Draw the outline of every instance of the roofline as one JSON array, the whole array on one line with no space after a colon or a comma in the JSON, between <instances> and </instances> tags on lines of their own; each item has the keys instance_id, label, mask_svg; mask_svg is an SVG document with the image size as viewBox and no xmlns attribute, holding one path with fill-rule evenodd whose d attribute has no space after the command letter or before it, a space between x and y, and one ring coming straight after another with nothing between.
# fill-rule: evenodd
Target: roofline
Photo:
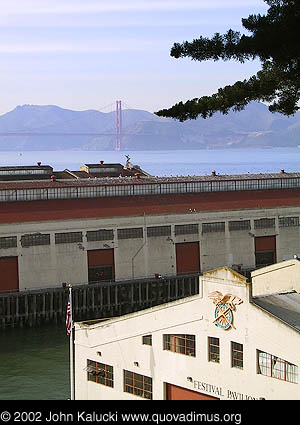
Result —
<instances>
[{"instance_id":1,"label":"roofline","mask_svg":"<svg viewBox=\"0 0 300 425\"><path fill-rule=\"evenodd\" d=\"M218 270L223 270L231 272L234 275L239 279L243 281L243 283L248 284L249 284L249 281L247 277L241 274L237 271L227 266L221 266L216 268L202 273L203 277L208 276L215 272L220 271Z\"/></svg>"},{"instance_id":2,"label":"roofline","mask_svg":"<svg viewBox=\"0 0 300 425\"><path fill-rule=\"evenodd\" d=\"M276 315L267 310L259 305L255 303L255 299L260 297L258 296L256 297L251 297L249 301L250 303L251 304L257 308L258 308L268 315L269 315L287 326L292 329L298 333L300 333L300 329L292 325ZM293 293L297 291L291 291L288 293ZM268 295L270 295L269 293Z\"/></svg>"},{"instance_id":3,"label":"roofline","mask_svg":"<svg viewBox=\"0 0 300 425\"><path fill-rule=\"evenodd\" d=\"M300 179L300 172L293 173L287 173L283 174L279 173L259 174L220 175L212 176L205 175L193 176L167 176L161 177L157 176L153 176L147 173L147 175L141 175L139 179L135 176L126 176L82 178L78 183L81 181L87 181L94 180L98 183L107 184L124 182L134 184L141 184L180 183L217 182L256 181L262 181L267 179L273 180ZM36 166L24 167L20 166L14 167L0 167L0 170L5 171L5 170L22 169L26 170L52 169L54 174L61 171L56 171L50 166L46 165L41 167ZM16 181L0 181L0 190L2 185L20 185L24 182L18 180ZM36 180L28 181L25 183L32 182L36 183L40 181L45 183L45 180ZM67 179L60 179L55 182L71 182ZM66 169L62 171L71 171ZM144 171L139 168L138 170ZM297 188L294 185L293 188Z\"/></svg>"},{"instance_id":4,"label":"roofline","mask_svg":"<svg viewBox=\"0 0 300 425\"><path fill-rule=\"evenodd\" d=\"M94 329L105 326L132 318L138 317L149 314L153 312L168 308L174 307L177 305L183 304L195 301L195 300L203 297L199 294L196 294L191 296L183 298L159 305L135 312L129 313L125 315L118 317L93 319L93 320L82 321L74 322L74 324L78 325L80 329ZM255 299L260 297L250 297L249 304L250 304L259 309L266 314L274 318L284 324L298 333L300 333L300 330L296 327L287 322L259 305L255 303ZM291 291L288 293L293 293L297 291ZM200 317L196 320L202 320ZM170 326L174 328L174 325Z\"/></svg>"},{"instance_id":5,"label":"roofline","mask_svg":"<svg viewBox=\"0 0 300 425\"><path fill-rule=\"evenodd\" d=\"M108 318L102 318L83 321L73 322L83 329L86 328L92 329L90 328L97 325L96 328L101 327L108 324L119 322L126 320L129 318L137 317L149 314L153 312L173 307L176 305L187 303L194 301L200 297L201 298L200 294L193 295L182 298L165 303L161 304L141 310L116 317Z\"/></svg>"},{"instance_id":6,"label":"roofline","mask_svg":"<svg viewBox=\"0 0 300 425\"><path fill-rule=\"evenodd\" d=\"M252 271L251 274L251 278L254 278L264 274L274 272L280 269L297 265L300 259L296 258L291 258L286 260L285 260L263 267L257 269Z\"/></svg>"},{"instance_id":7,"label":"roofline","mask_svg":"<svg viewBox=\"0 0 300 425\"><path fill-rule=\"evenodd\" d=\"M55 175L48 180L41 180L5 181L0 182L0 202L11 202L37 200L60 199L101 198L110 196L115 197L152 195L156 196L168 194L176 195L183 194L235 193L256 192L264 193L274 191L279 191L282 193L290 191L299 191L300 187L300 172L299 175L293 179L289 179L283 184L284 179L264 178L258 178L252 183L247 179L236 179L231 181L219 180L203 177L187 177L183 178L165 177L106 177L100 178L96 177L80 179L56 179ZM53 189L57 190L48 197L48 191ZM90 192L93 188L97 188L94 192Z\"/></svg>"}]
</instances>

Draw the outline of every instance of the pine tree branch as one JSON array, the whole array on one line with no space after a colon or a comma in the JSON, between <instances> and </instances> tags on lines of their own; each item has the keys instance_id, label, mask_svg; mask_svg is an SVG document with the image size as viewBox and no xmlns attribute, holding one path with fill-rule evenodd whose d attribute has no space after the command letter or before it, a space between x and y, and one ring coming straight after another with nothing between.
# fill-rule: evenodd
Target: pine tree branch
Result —
<instances>
[{"instance_id":1,"label":"pine tree branch","mask_svg":"<svg viewBox=\"0 0 300 425\"><path fill-rule=\"evenodd\" d=\"M251 101L258 101L273 102L269 107L270 112L279 112L286 115L292 115L300 108L296 105L300 97L300 78L296 88L295 81L289 81L288 75L273 67L273 63L266 63L262 70L248 80L238 81L234 85L229 85L219 89L218 92L210 96L205 96L187 101L186 103L180 102L169 109L164 109L154 113L155 115L173 118L183 121L190 119L195 119L199 116L205 119L212 116L217 112L227 115L230 110L237 111L243 110Z\"/></svg>"},{"instance_id":2,"label":"pine tree branch","mask_svg":"<svg viewBox=\"0 0 300 425\"><path fill-rule=\"evenodd\" d=\"M175 43L171 51L171 56L176 58L189 57L193 60L201 61L212 60L236 60L243 63L247 60L259 58L262 64L262 70L248 80L238 81L233 85L220 88L216 94L190 100L185 103L179 102L169 109L164 109L155 113L159 116L171 117L183 121L190 119L196 119L199 115L204 118L211 117L216 111L226 115L230 110L237 111L244 109L247 104L252 101L265 101L270 103L269 110L273 112L279 112L286 115L291 115L299 110L298 103L300 99L300 49L297 41L300 19L300 0L263 0L270 6L266 15L251 15L246 19L242 19L243 26L253 34L248 37L230 29L223 35L216 33L211 39L200 36L200 38L191 42Z\"/></svg>"}]
</instances>

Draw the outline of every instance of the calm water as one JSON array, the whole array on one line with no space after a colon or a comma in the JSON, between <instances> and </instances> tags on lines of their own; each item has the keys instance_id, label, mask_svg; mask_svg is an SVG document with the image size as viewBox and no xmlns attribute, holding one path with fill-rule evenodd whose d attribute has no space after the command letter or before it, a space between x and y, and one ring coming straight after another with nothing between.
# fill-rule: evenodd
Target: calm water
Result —
<instances>
[{"instance_id":1,"label":"calm water","mask_svg":"<svg viewBox=\"0 0 300 425\"><path fill-rule=\"evenodd\" d=\"M66 168L73 170L79 169L80 165L84 163L95 163L101 160L108 162L120 162L124 164L126 161L125 154L129 154L131 158L131 162L140 166L151 174L159 176L170 175L201 175L210 174L213 169L219 174L259 173L268 172L279 172L281 168L290 171L298 171L300 168L300 148L277 148L275 149L215 150L165 151L138 151L132 152L98 151L60 151L18 152L0 152L0 166L11 165L32 165L39 161L46 165L51 165L56 170L62 170Z\"/></svg>"},{"instance_id":2,"label":"calm water","mask_svg":"<svg viewBox=\"0 0 300 425\"><path fill-rule=\"evenodd\" d=\"M69 339L66 335L65 326L48 325L40 328L8 329L0 332L0 400L66 400L70 397L69 392Z\"/></svg>"},{"instance_id":3,"label":"calm water","mask_svg":"<svg viewBox=\"0 0 300 425\"><path fill-rule=\"evenodd\" d=\"M100 161L126 163L125 154L129 154L133 164L137 164L151 174L160 176L169 175L197 175L210 174L213 169L218 173L225 174L279 172L281 168L291 172L300 170L300 148L278 148L275 149L176 151L120 152L63 151L35 152L0 152L0 166L9 165L32 165L38 161L52 166L56 170L61 170L66 168L76 170L84 163L94 163ZM32 400L59 399L63 400L69 398L69 340L65 333L64 326L53 326L34 329L10 329L0 332L0 400Z\"/></svg>"}]
</instances>

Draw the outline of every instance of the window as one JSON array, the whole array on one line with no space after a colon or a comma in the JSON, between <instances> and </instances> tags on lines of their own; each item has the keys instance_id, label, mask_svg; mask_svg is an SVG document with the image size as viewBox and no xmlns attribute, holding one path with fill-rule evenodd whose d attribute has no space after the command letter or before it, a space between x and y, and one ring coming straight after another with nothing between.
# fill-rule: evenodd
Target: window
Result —
<instances>
[{"instance_id":1,"label":"window","mask_svg":"<svg viewBox=\"0 0 300 425\"><path fill-rule=\"evenodd\" d=\"M114 278L114 273L113 266L111 265L108 265L104 266L89 266L88 269L88 279L89 283L94 283L102 281L112 281Z\"/></svg>"},{"instance_id":2,"label":"window","mask_svg":"<svg viewBox=\"0 0 300 425\"><path fill-rule=\"evenodd\" d=\"M230 221L229 224L229 231L249 230L251 229L250 220L241 220L239 221Z\"/></svg>"},{"instance_id":3,"label":"window","mask_svg":"<svg viewBox=\"0 0 300 425\"><path fill-rule=\"evenodd\" d=\"M216 222L214 223L203 223L202 226L202 233L220 232L225 232L225 222Z\"/></svg>"},{"instance_id":4,"label":"window","mask_svg":"<svg viewBox=\"0 0 300 425\"><path fill-rule=\"evenodd\" d=\"M142 341L143 345L147 345L152 346L152 335L146 335L142 337Z\"/></svg>"},{"instance_id":5,"label":"window","mask_svg":"<svg viewBox=\"0 0 300 425\"><path fill-rule=\"evenodd\" d=\"M112 240L114 239L113 230L109 230L101 229L102 230L92 231L87 231L86 236L87 236L87 240L88 242L93 241L99 241Z\"/></svg>"},{"instance_id":6,"label":"window","mask_svg":"<svg viewBox=\"0 0 300 425\"><path fill-rule=\"evenodd\" d=\"M171 226L154 226L152 227L148 227L147 230L147 235L148 237L163 236L170 236L171 234Z\"/></svg>"},{"instance_id":7,"label":"window","mask_svg":"<svg viewBox=\"0 0 300 425\"><path fill-rule=\"evenodd\" d=\"M70 232L66 233L56 233L55 236L55 244L69 243L73 243L82 242L82 232Z\"/></svg>"},{"instance_id":8,"label":"window","mask_svg":"<svg viewBox=\"0 0 300 425\"><path fill-rule=\"evenodd\" d=\"M238 343L234 342L231 342L231 353L232 367L243 369L243 344Z\"/></svg>"},{"instance_id":9,"label":"window","mask_svg":"<svg viewBox=\"0 0 300 425\"><path fill-rule=\"evenodd\" d=\"M279 218L279 227L292 227L299 226L299 217L281 217L283 218Z\"/></svg>"},{"instance_id":10,"label":"window","mask_svg":"<svg viewBox=\"0 0 300 425\"><path fill-rule=\"evenodd\" d=\"M263 219L254 220L254 228L257 229L271 228L275 228L275 218L269 218L271 219L265 218L261 218Z\"/></svg>"},{"instance_id":11,"label":"window","mask_svg":"<svg viewBox=\"0 0 300 425\"><path fill-rule=\"evenodd\" d=\"M50 234L32 234L30 235L25 235L21 236L21 246L24 247L36 246L43 245L50 245Z\"/></svg>"},{"instance_id":12,"label":"window","mask_svg":"<svg viewBox=\"0 0 300 425\"><path fill-rule=\"evenodd\" d=\"M275 252L273 251L267 251L263 252L256 252L255 255L255 263L256 267L265 267L267 266L275 263Z\"/></svg>"},{"instance_id":13,"label":"window","mask_svg":"<svg viewBox=\"0 0 300 425\"><path fill-rule=\"evenodd\" d=\"M124 392L125 392L147 399L152 399L152 378L135 373L130 371L124 370Z\"/></svg>"},{"instance_id":14,"label":"window","mask_svg":"<svg viewBox=\"0 0 300 425\"><path fill-rule=\"evenodd\" d=\"M17 247L17 237L15 236L11 236L7 237L0 237L0 249L3 248L12 248Z\"/></svg>"},{"instance_id":15,"label":"window","mask_svg":"<svg viewBox=\"0 0 300 425\"><path fill-rule=\"evenodd\" d=\"M118 229L117 231L118 239L122 239L139 238L143 238L143 228L129 228L125 229Z\"/></svg>"},{"instance_id":16,"label":"window","mask_svg":"<svg viewBox=\"0 0 300 425\"><path fill-rule=\"evenodd\" d=\"M286 381L293 383L298 383L298 366L290 363L285 360L279 358L279 357L257 350L257 373L260 374L271 377Z\"/></svg>"},{"instance_id":17,"label":"window","mask_svg":"<svg viewBox=\"0 0 300 425\"><path fill-rule=\"evenodd\" d=\"M113 387L114 385L113 367L108 365L96 362L88 359L87 362L87 377L88 381L90 381L110 387Z\"/></svg>"},{"instance_id":18,"label":"window","mask_svg":"<svg viewBox=\"0 0 300 425\"><path fill-rule=\"evenodd\" d=\"M186 355L195 357L196 355L195 350L196 352L195 341L195 335L177 334L173 335L169 334L164 334L163 337L163 349L165 350L174 352Z\"/></svg>"},{"instance_id":19,"label":"window","mask_svg":"<svg viewBox=\"0 0 300 425\"><path fill-rule=\"evenodd\" d=\"M220 349L219 338L212 337L208 337L208 359L210 362L214 362L219 363L220 361Z\"/></svg>"},{"instance_id":20,"label":"window","mask_svg":"<svg viewBox=\"0 0 300 425\"><path fill-rule=\"evenodd\" d=\"M192 234L197 234L198 232L198 224L187 224L183 225L175 225L175 236L179 235Z\"/></svg>"},{"instance_id":21,"label":"window","mask_svg":"<svg viewBox=\"0 0 300 425\"><path fill-rule=\"evenodd\" d=\"M276 236L267 236L265 237L255 237L255 253L256 267L263 267L268 265L273 264L276 262Z\"/></svg>"}]
</instances>

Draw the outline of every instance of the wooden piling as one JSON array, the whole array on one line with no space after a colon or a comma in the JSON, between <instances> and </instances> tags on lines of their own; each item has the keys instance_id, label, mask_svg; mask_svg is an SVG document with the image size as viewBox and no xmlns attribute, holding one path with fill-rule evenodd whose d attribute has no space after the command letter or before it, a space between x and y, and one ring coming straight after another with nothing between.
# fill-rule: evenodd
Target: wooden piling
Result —
<instances>
[{"instance_id":1,"label":"wooden piling","mask_svg":"<svg viewBox=\"0 0 300 425\"><path fill-rule=\"evenodd\" d=\"M75 321L116 316L140 310L177 299L197 294L199 286L198 281L199 275L169 277L165 279L147 279L131 281L111 282L104 282L93 284L73 285L73 312ZM68 297L68 290L60 287L42 290L7 293L0 293L0 328L31 326L36 326L49 321L53 323L64 322Z\"/></svg>"}]
</instances>

